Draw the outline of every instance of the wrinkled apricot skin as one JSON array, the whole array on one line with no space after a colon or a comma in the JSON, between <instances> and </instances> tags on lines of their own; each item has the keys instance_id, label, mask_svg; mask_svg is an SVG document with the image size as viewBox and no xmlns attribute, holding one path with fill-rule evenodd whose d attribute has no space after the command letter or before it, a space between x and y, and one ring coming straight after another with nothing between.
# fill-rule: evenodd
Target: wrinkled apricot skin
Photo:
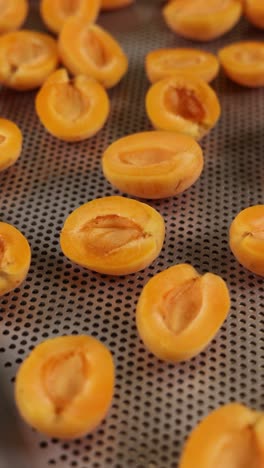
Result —
<instances>
[{"instance_id":1,"label":"wrinkled apricot skin","mask_svg":"<svg viewBox=\"0 0 264 468\"><path fill-rule=\"evenodd\" d=\"M53 73L47 80L36 96L36 112L45 128L53 135L58 138L67 141L80 141L95 135L103 126L108 116L110 107L108 95L102 85L93 79L85 76L80 75L70 80L66 70L60 69Z\"/></svg>"},{"instance_id":2,"label":"wrinkled apricot skin","mask_svg":"<svg viewBox=\"0 0 264 468\"><path fill-rule=\"evenodd\" d=\"M31 251L27 240L21 232L13 226L4 222L0 222L0 297L18 287L23 282L27 275L30 266L31 256Z\"/></svg>"},{"instance_id":3,"label":"wrinkled apricot skin","mask_svg":"<svg viewBox=\"0 0 264 468\"><path fill-rule=\"evenodd\" d=\"M223 48L219 52L219 60L227 76L235 82L243 86L250 87L257 87L264 86L264 42L256 41L243 41L231 44Z\"/></svg>"},{"instance_id":4,"label":"wrinkled apricot skin","mask_svg":"<svg viewBox=\"0 0 264 468\"><path fill-rule=\"evenodd\" d=\"M128 67L128 62L126 56L118 42L106 31L102 28L93 24L88 25L81 18L71 18L64 26L59 38L59 49L62 61L68 70L74 75L82 74L87 75L96 79L106 88L110 88L117 84L126 72Z\"/></svg>"},{"instance_id":5,"label":"wrinkled apricot skin","mask_svg":"<svg viewBox=\"0 0 264 468\"><path fill-rule=\"evenodd\" d=\"M165 232L164 220L156 210L147 205L135 200L116 196L111 196L93 200L79 207L68 216L60 235L60 242L63 253L72 261L84 267L100 273L115 275L124 275L136 272L145 268L158 256L163 244Z\"/></svg>"},{"instance_id":6,"label":"wrinkled apricot skin","mask_svg":"<svg viewBox=\"0 0 264 468\"><path fill-rule=\"evenodd\" d=\"M1 11L0 20L0 35L20 28L24 22L28 13L28 0L0 0L0 13Z\"/></svg>"},{"instance_id":7,"label":"wrinkled apricot skin","mask_svg":"<svg viewBox=\"0 0 264 468\"><path fill-rule=\"evenodd\" d=\"M231 224L229 235L229 243L231 250L239 263L252 272L264 277L264 205L255 205L247 208L241 211L235 218Z\"/></svg>"},{"instance_id":8,"label":"wrinkled apricot skin","mask_svg":"<svg viewBox=\"0 0 264 468\"><path fill-rule=\"evenodd\" d=\"M124 137L111 144L104 153L102 161L103 171L106 178L116 187L123 192L139 197L155 199L174 196L182 192L191 186L199 177L203 168L203 154L201 149L194 139L186 135L169 132L155 131L138 133Z\"/></svg>"},{"instance_id":9,"label":"wrinkled apricot skin","mask_svg":"<svg viewBox=\"0 0 264 468\"><path fill-rule=\"evenodd\" d=\"M117 9L131 5L134 1L135 0L101 0L101 9L104 10L113 10Z\"/></svg>"},{"instance_id":10,"label":"wrinkled apricot skin","mask_svg":"<svg viewBox=\"0 0 264 468\"><path fill-rule=\"evenodd\" d=\"M172 77L166 78L157 82L150 87L146 96L146 108L147 114L154 127L159 130L174 131L186 134L198 140L207 134L216 124L220 116L220 103L213 89L203 80L197 77L178 73Z\"/></svg>"},{"instance_id":11,"label":"wrinkled apricot skin","mask_svg":"<svg viewBox=\"0 0 264 468\"><path fill-rule=\"evenodd\" d=\"M203 419L194 429L191 433L185 445L180 459L179 468L194 468L194 459L195 461L195 468L262 468L264 465L264 444L263 439L264 421L264 417L263 413L257 412L239 403L230 403L216 409Z\"/></svg>"},{"instance_id":12,"label":"wrinkled apricot skin","mask_svg":"<svg viewBox=\"0 0 264 468\"><path fill-rule=\"evenodd\" d=\"M244 13L247 18L251 24L252 23L255 26L261 29L264 29L264 4L262 0L244 0Z\"/></svg>"},{"instance_id":13,"label":"wrinkled apricot skin","mask_svg":"<svg viewBox=\"0 0 264 468\"><path fill-rule=\"evenodd\" d=\"M17 375L15 387L15 397L18 410L25 421L35 429L51 437L70 439L80 437L94 430L104 419L111 405L114 388L114 364L111 354L103 344L91 336L81 335L77 336L66 336L49 339L36 346L19 368Z\"/></svg>"},{"instance_id":14,"label":"wrinkled apricot skin","mask_svg":"<svg viewBox=\"0 0 264 468\"><path fill-rule=\"evenodd\" d=\"M23 91L37 88L42 85L45 80L55 69L58 63L58 58L57 45L54 39L46 34L27 30L21 30L8 33L0 37L0 83L10 88Z\"/></svg>"},{"instance_id":15,"label":"wrinkled apricot skin","mask_svg":"<svg viewBox=\"0 0 264 468\"><path fill-rule=\"evenodd\" d=\"M186 264L180 264L169 268L154 276L144 287L139 298L136 311L136 321L139 334L147 349L160 359L172 362L187 360L199 354L210 342L215 336L227 316L230 305L229 292L223 279L215 274L207 273L202 276L191 266Z\"/></svg>"},{"instance_id":16,"label":"wrinkled apricot skin","mask_svg":"<svg viewBox=\"0 0 264 468\"><path fill-rule=\"evenodd\" d=\"M40 6L41 15L44 22L49 30L56 34L59 34L63 26L68 19L73 16L77 16L80 17L88 23L91 23L96 21L100 9L101 1L102 0L42 0Z\"/></svg>"},{"instance_id":17,"label":"wrinkled apricot skin","mask_svg":"<svg viewBox=\"0 0 264 468\"><path fill-rule=\"evenodd\" d=\"M239 20L242 13L242 6L240 0L210 0L210 3L205 0L175 0L167 4L163 10L163 14L165 21L170 29L182 36L186 38L201 41L209 41L219 37L232 29Z\"/></svg>"},{"instance_id":18,"label":"wrinkled apricot skin","mask_svg":"<svg viewBox=\"0 0 264 468\"><path fill-rule=\"evenodd\" d=\"M23 139L21 131L16 124L11 121L6 119L0 118L0 172L8 168L14 164L20 156L22 148L22 141Z\"/></svg>"},{"instance_id":19,"label":"wrinkled apricot skin","mask_svg":"<svg viewBox=\"0 0 264 468\"><path fill-rule=\"evenodd\" d=\"M216 57L212 54L208 52L196 49L186 48L176 48L174 49L160 49L149 52L146 57L145 62L146 73L150 82L154 83L165 78L170 77L179 72L192 76L194 75L208 82L212 81L217 75L219 70L219 63Z\"/></svg>"}]
</instances>

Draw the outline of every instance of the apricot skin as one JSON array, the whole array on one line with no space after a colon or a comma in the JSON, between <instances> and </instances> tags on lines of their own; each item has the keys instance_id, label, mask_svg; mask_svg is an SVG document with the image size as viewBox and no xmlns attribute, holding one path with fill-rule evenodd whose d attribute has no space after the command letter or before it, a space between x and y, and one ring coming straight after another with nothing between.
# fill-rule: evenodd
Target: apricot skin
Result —
<instances>
[{"instance_id":1,"label":"apricot skin","mask_svg":"<svg viewBox=\"0 0 264 468\"><path fill-rule=\"evenodd\" d=\"M14 164L20 156L22 148L22 141L23 139L21 131L16 124L11 121L6 119L0 118L0 172L8 168Z\"/></svg>"},{"instance_id":2,"label":"apricot skin","mask_svg":"<svg viewBox=\"0 0 264 468\"><path fill-rule=\"evenodd\" d=\"M133 0L101 0L101 10L113 10L125 7L130 5L135 1Z\"/></svg>"},{"instance_id":3,"label":"apricot skin","mask_svg":"<svg viewBox=\"0 0 264 468\"><path fill-rule=\"evenodd\" d=\"M82 335L77 336L66 336L49 339L36 346L35 348L24 361L18 371L15 386L15 398L18 410L25 421L35 429L51 437L70 439L80 437L94 430L104 419L110 407L114 389L114 364L111 354L105 346L93 337Z\"/></svg>"},{"instance_id":4,"label":"apricot skin","mask_svg":"<svg viewBox=\"0 0 264 468\"><path fill-rule=\"evenodd\" d=\"M264 29L264 4L262 0L244 0L244 13L246 17L249 21L251 23L255 26L261 29Z\"/></svg>"},{"instance_id":5,"label":"apricot skin","mask_svg":"<svg viewBox=\"0 0 264 468\"><path fill-rule=\"evenodd\" d=\"M189 359L200 353L210 342L214 337L223 323L228 313L230 305L229 293L226 285L222 278L211 273L200 276L192 266L185 264L180 264L169 268L154 276L144 287L139 298L136 310L136 321L139 334L147 349L160 359L171 362L176 362Z\"/></svg>"},{"instance_id":6,"label":"apricot skin","mask_svg":"<svg viewBox=\"0 0 264 468\"><path fill-rule=\"evenodd\" d=\"M20 28L24 22L28 13L28 9L29 5L27 0L0 0L0 9L1 13L0 20L0 35Z\"/></svg>"},{"instance_id":7,"label":"apricot skin","mask_svg":"<svg viewBox=\"0 0 264 468\"><path fill-rule=\"evenodd\" d=\"M203 155L200 147L190 136L169 132L154 131L138 133L124 137L110 145L104 153L102 161L103 171L106 178L117 188L126 193L139 197L155 199L174 196L182 192L191 186L199 177L203 168Z\"/></svg>"}]
</instances>

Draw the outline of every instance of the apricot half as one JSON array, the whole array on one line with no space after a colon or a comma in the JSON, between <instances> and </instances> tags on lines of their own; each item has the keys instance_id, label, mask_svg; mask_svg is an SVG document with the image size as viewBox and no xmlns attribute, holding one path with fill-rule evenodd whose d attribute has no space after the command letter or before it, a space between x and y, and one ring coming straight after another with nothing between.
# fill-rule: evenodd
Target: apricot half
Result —
<instances>
[{"instance_id":1,"label":"apricot half","mask_svg":"<svg viewBox=\"0 0 264 468\"><path fill-rule=\"evenodd\" d=\"M163 245L165 230L163 218L155 209L138 201L117 196L111 196L93 200L81 206L69 215L61 232L60 241L62 250L67 257L76 263L97 272L114 275L123 275L136 272L145 268L158 256Z\"/></svg>"},{"instance_id":2,"label":"apricot half","mask_svg":"<svg viewBox=\"0 0 264 468\"><path fill-rule=\"evenodd\" d=\"M237 403L229 403L215 410L202 420L191 433L183 450L179 465L179 468L208 468L263 468L264 464L264 441L263 437L264 427L264 414L253 410L241 404Z\"/></svg>"},{"instance_id":3,"label":"apricot half","mask_svg":"<svg viewBox=\"0 0 264 468\"><path fill-rule=\"evenodd\" d=\"M207 273L202 276L191 266L186 264L179 264L169 268L154 276L144 287L139 298L136 311L136 321L139 334L147 349L160 359L173 362L190 359L202 351L214 337L223 323L228 313L230 305L229 293L226 284L222 278L212 273Z\"/></svg>"},{"instance_id":4,"label":"apricot half","mask_svg":"<svg viewBox=\"0 0 264 468\"><path fill-rule=\"evenodd\" d=\"M249 87L253 87L264 86L264 42L256 41L243 41L231 44L223 48L219 52L219 56L220 62L228 77L238 84Z\"/></svg>"},{"instance_id":5,"label":"apricot half","mask_svg":"<svg viewBox=\"0 0 264 468\"><path fill-rule=\"evenodd\" d=\"M63 63L73 75L84 74L94 78L107 88L111 87L118 83L127 70L128 64L126 56L119 44L109 33L97 25L92 24L88 24L80 18L71 18L65 24L59 38L59 49Z\"/></svg>"},{"instance_id":6,"label":"apricot half","mask_svg":"<svg viewBox=\"0 0 264 468\"><path fill-rule=\"evenodd\" d=\"M181 72L187 75L193 76L194 75L201 78L207 82L212 81L218 73L219 67L218 59L212 54L208 52L196 49L186 48L175 48L173 49L160 49L149 52L146 57L145 64L146 72L149 80L153 83L162 79L173 76L176 72Z\"/></svg>"},{"instance_id":7,"label":"apricot half","mask_svg":"<svg viewBox=\"0 0 264 468\"><path fill-rule=\"evenodd\" d=\"M205 0L174 0L166 5L163 10L164 19L169 27L178 34L186 38L202 41L210 41L224 34L233 28L240 18L242 11L242 7L241 0L210 0L209 2Z\"/></svg>"},{"instance_id":8,"label":"apricot half","mask_svg":"<svg viewBox=\"0 0 264 468\"><path fill-rule=\"evenodd\" d=\"M90 336L80 335L78 336L66 336L49 339L36 346L18 370L15 387L15 397L18 410L26 422L39 431L53 437L68 439L80 437L92 431L102 422L110 407L112 400L114 388L114 366L112 356L106 347L96 339Z\"/></svg>"},{"instance_id":9,"label":"apricot half","mask_svg":"<svg viewBox=\"0 0 264 468\"><path fill-rule=\"evenodd\" d=\"M101 0L101 9L104 10L112 10L128 6L134 2L134 0Z\"/></svg>"},{"instance_id":10,"label":"apricot half","mask_svg":"<svg viewBox=\"0 0 264 468\"><path fill-rule=\"evenodd\" d=\"M27 30L22 30L8 33L0 37L0 83L17 90L27 90L36 88L41 86L50 73L54 71L57 66L58 58L57 46L55 40L46 34L36 32Z\"/></svg>"},{"instance_id":11,"label":"apricot half","mask_svg":"<svg viewBox=\"0 0 264 468\"><path fill-rule=\"evenodd\" d=\"M109 99L105 90L102 85L93 79L83 75L76 76L73 80L70 80L65 69L60 69L51 75L36 96L36 111L44 127L53 135L65 141L79 141L90 137L97 133L103 126L109 114Z\"/></svg>"},{"instance_id":12,"label":"apricot half","mask_svg":"<svg viewBox=\"0 0 264 468\"><path fill-rule=\"evenodd\" d=\"M255 205L247 208L241 211L235 218L231 224L229 235L229 242L231 250L239 263L249 270L261 276L264 276L264 205Z\"/></svg>"},{"instance_id":13,"label":"apricot half","mask_svg":"<svg viewBox=\"0 0 264 468\"><path fill-rule=\"evenodd\" d=\"M155 131L134 134L124 137L116 141L108 147L103 156L102 163L104 175L113 185L122 191L135 196L154 199L168 197L176 195L182 192L191 186L199 177L203 168L203 154L201 148L194 139L186 135L169 132Z\"/></svg>"},{"instance_id":14,"label":"apricot half","mask_svg":"<svg viewBox=\"0 0 264 468\"><path fill-rule=\"evenodd\" d=\"M28 0L0 0L0 34L6 33L20 28L24 22L26 18L28 11Z\"/></svg>"},{"instance_id":15,"label":"apricot half","mask_svg":"<svg viewBox=\"0 0 264 468\"><path fill-rule=\"evenodd\" d=\"M40 5L40 9L42 18L48 29L57 34L60 32L63 26L68 19L74 16L80 17L88 23L96 21L100 9L101 1L102 0L42 0Z\"/></svg>"},{"instance_id":16,"label":"apricot half","mask_svg":"<svg viewBox=\"0 0 264 468\"><path fill-rule=\"evenodd\" d=\"M24 280L29 270L31 259L31 251L27 240L21 232L13 226L4 222L0 222L0 296L1 296L11 291L20 285Z\"/></svg>"},{"instance_id":17,"label":"apricot half","mask_svg":"<svg viewBox=\"0 0 264 468\"><path fill-rule=\"evenodd\" d=\"M264 5L263 0L244 0L244 11L245 15L250 22L255 26L259 28L264 29Z\"/></svg>"},{"instance_id":18,"label":"apricot half","mask_svg":"<svg viewBox=\"0 0 264 468\"><path fill-rule=\"evenodd\" d=\"M205 135L214 127L218 120L220 115L220 103L213 89L203 80L197 77L178 73L171 77L159 81L151 86L146 96L146 110L149 118L156 129L181 132L191 136L196 139L200 139Z\"/></svg>"},{"instance_id":19,"label":"apricot half","mask_svg":"<svg viewBox=\"0 0 264 468\"><path fill-rule=\"evenodd\" d=\"M16 162L19 157L21 153L22 147L22 139L23 139L21 131L16 124L9 120L0 117L0 172L11 166Z\"/></svg>"}]
</instances>

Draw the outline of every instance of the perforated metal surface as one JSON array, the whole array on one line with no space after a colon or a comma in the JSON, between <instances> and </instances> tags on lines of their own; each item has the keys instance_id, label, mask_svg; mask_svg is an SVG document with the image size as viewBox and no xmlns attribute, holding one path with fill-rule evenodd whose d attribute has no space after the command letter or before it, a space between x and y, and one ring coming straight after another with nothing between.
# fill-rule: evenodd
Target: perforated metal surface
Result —
<instances>
[{"instance_id":1,"label":"perforated metal surface","mask_svg":"<svg viewBox=\"0 0 264 468\"><path fill-rule=\"evenodd\" d=\"M0 355L3 379L7 383L9 397L13 398L13 382L18 366L36 344L46 338L63 334L87 333L99 338L113 353L116 366L116 383L114 401L108 417L95 433L80 440L66 442L45 438L21 423L28 466L34 468L58 467L99 468L175 468L184 439L194 425L213 408L232 400L238 400L258 409L263 408L264 386L263 374L264 356L263 350L264 298L263 280L251 274L237 264L228 247L228 227L234 216L243 208L263 201L264 166L263 155L264 89L248 90L233 84L221 74L214 83L222 104L222 117L217 127L203 141L205 168L199 181L185 193L175 198L149 203L165 217L167 233L164 247L158 259L145 271L122 278L107 277L79 268L68 261L59 250L59 233L67 215L81 204L91 199L116 193L103 177L100 165L101 154L108 144L123 135L151 128L144 110L144 97L148 86L143 65L145 53L157 47L194 45L169 32L161 19L160 2L152 0L138 0L137 5L101 17L100 21L122 44L130 60L129 74L110 92L112 107L111 115L105 128L90 141L74 144L60 142L45 132L34 112L34 93L16 93L2 88L0 98L0 114L15 121L25 133L23 155L15 166L0 174L1 194L0 218L19 228L28 238L33 252L32 263L28 277L20 288L1 299L1 334ZM213 271L227 280L233 300L229 317L211 345L195 359L175 366L161 362L147 352L138 337L135 324L135 306L142 287L153 274L178 262L191 262L200 272ZM221 46L235 40L249 37L262 39L263 34L242 21L234 30L222 39L203 46L207 50L216 51ZM28 26L42 30L36 6L32 6Z\"/></svg>"}]
</instances>

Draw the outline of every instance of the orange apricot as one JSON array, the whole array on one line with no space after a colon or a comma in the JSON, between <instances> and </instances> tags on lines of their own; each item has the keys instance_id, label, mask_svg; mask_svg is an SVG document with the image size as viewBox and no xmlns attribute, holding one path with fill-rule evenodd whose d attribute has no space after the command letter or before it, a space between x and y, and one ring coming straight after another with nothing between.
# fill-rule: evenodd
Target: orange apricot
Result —
<instances>
[{"instance_id":1,"label":"orange apricot","mask_svg":"<svg viewBox=\"0 0 264 468\"><path fill-rule=\"evenodd\" d=\"M196 139L200 139L210 131L216 124L220 115L220 103L214 91L205 81L197 77L178 73L173 76L159 81L151 86L146 96L146 109L148 116L154 127L161 130L174 131L185 133Z\"/></svg>"},{"instance_id":2,"label":"orange apricot","mask_svg":"<svg viewBox=\"0 0 264 468\"><path fill-rule=\"evenodd\" d=\"M112 10L128 6L134 2L134 0L101 0L101 9L104 10Z\"/></svg>"},{"instance_id":3,"label":"orange apricot","mask_svg":"<svg viewBox=\"0 0 264 468\"><path fill-rule=\"evenodd\" d=\"M230 79L243 86L254 87L264 86L264 42L256 41L243 41L231 44L223 48L219 52L219 56L220 62L225 72Z\"/></svg>"},{"instance_id":4,"label":"orange apricot","mask_svg":"<svg viewBox=\"0 0 264 468\"><path fill-rule=\"evenodd\" d=\"M199 177L203 168L203 154L201 148L194 139L186 135L162 131L151 131L147 132L138 133L121 138L109 146L103 155L102 164L105 177L116 187L122 191L138 197L157 199L176 195L182 192L191 186Z\"/></svg>"},{"instance_id":5,"label":"orange apricot","mask_svg":"<svg viewBox=\"0 0 264 468\"><path fill-rule=\"evenodd\" d=\"M105 90L102 85L93 79L83 75L76 76L74 79L70 80L66 70L60 69L53 73L47 80L36 96L36 112L45 128L53 135L65 141L79 141L90 137L97 133L103 126L109 114L109 99Z\"/></svg>"},{"instance_id":6,"label":"orange apricot","mask_svg":"<svg viewBox=\"0 0 264 468\"><path fill-rule=\"evenodd\" d=\"M4 222L0 222L0 296L1 296L11 291L20 285L24 280L29 270L31 259L31 251L27 240L21 232L13 226Z\"/></svg>"},{"instance_id":7,"label":"orange apricot","mask_svg":"<svg viewBox=\"0 0 264 468\"><path fill-rule=\"evenodd\" d=\"M6 33L20 28L24 22L26 18L28 11L28 0L0 0L0 13L1 11L0 19L0 34Z\"/></svg>"},{"instance_id":8,"label":"orange apricot","mask_svg":"<svg viewBox=\"0 0 264 468\"><path fill-rule=\"evenodd\" d=\"M244 0L244 13L248 20L255 26L259 28L264 29L264 5L263 0Z\"/></svg>"},{"instance_id":9,"label":"orange apricot","mask_svg":"<svg viewBox=\"0 0 264 468\"><path fill-rule=\"evenodd\" d=\"M256 206L251 206L241 211L235 218L231 224L229 235L229 243L231 250L239 263L252 272L264 277L264 205L254 205Z\"/></svg>"},{"instance_id":10,"label":"orange apricot","mask_svg":"<svg viewBox=\"0 0 264 468\"><path fill-rule=\"evenodd\" d=\"M196 49L186 48L176 48L172 49L158 49L148 53L145 60L145 66L147 75L150 82L154 83L164 78L170 77L179 72L192 76L194 75L203 79L204 81L209 82L215 78L219 70L219 63L217 58L212 54L208 52Z\"/></svg>"},{"instance_id":11,"label":"orange apricot","mask_svg":"<svg viewBox=\"0 0 264 468\"><path fill-rule=\"evenodd\" d=\"M91 336L81 335L77 336L64 336L49 339L36 346L30 354L24 361L18 370L15 387L15 397L18 410L25 421L39 431L49 436L67 439L80 437L94 430L104 419L111 405L114 388L114 365L112 356L108 349L99 341Z\"/></svg>"},{"instance_id":12,"label":"orange apricot","mask_svg":"<svg viewBox=\"0 0 264 468\"><path fill-rule=\"evenodd\" d=\"M61 232L60 241L63 253L71 260L80 265L100 273L115 275L124 275L136 272L145 268L158 256L163 244L165 232L164 219L154 208L135 200L116 196L109 196L91 201L78 208L69 215Z\"/></svg>"},{"instance_id":13,"label":"orange apricot","mask_svg":"<svg viewBox=\"0 0 264 468\"><path fill-rule=\"evenodd\" d=\"M128 66L128 62L126 56L118 42L106 31L97 25L93 24L88 24L80 18L75 17L68 20L65 24L61 32L59 39L59 49L63 63L73 75L84 74L94 78L107 88L111 87L118 83L127 70Z\"/></svg>"},{"instance_id":14,"label":"orange apricot","mask_svg":"<svg viewBox=\"0 0 264 468\"><path fill-rule=\"evenodd\" d=\"M160 359L173 362L190 359L200 353L210 342L215 336L227 316L230 305L229 293L226 284L222 278L212 273L207 273L202 276L189 264L177 264L155 275L144 287L139 298L136 310L136 321L139 334L147 349Z\"/></svg>"},{"instance_id":15,"label":"orange apricot","mask_svg":"<svg viewBox=\"0 0 264 468\"><path fill-rule=\"evenodd\" d=\"M55 40L46 34L28 30L22 30L8 33L0 37L0 82L6 86L18 90L28 90L36 88L42 85L45 80L55 69L58 63L58 57L57 46Z\"/></svg>"},{"instance_id":16,"label":"orange apricot","mask_svg":"<svg viewBox=\"0 0 264 468\"><path fill-rule=\"evenodd\" d=\"M74 16L77 16L82 18L88 23L96 21L100 9L101 1L102 0L42 0L40 6L40 10L42 18L44 22L49 30L56 34L60 33L63 26L68 19Z\"/></svg>"},{"instance_id":17,"label":"orange apricot","mask_svg":"<svg viewBox=\"0 0 264 468\"><path fill-rule=\"evenodd\" d=\"M6 169L14 164L20 156L22 148L22 139L23 139L21 131L16 124L9 120L0 117L0 172Z\"/></svg>"},{"instance_id":18,"label":"orange apricot","mask_svg":"<svg viewBox=\"0 0 264 468\"><path fill-rule=\"evenodd\" d=\"M201 421L194 429L191 433L185 445L180 459L179 468L211 468L263 468L264 464L264 441L263 437L264 429L264 417L263 413L255 411L241 404L235 402L220 407L212 412Z\"/></svg>"},{"instance_id":19,"label":"orange apricot","mask_svg":"<svg viewBox=\"0 0 264 468\"><path fill-rule=\"evenodd\" d=\"M210 0L209 2L205 0L174 0L166 5L163 10L163 16L169 28L185 38L202 41L209 41L219 37L232 29L239 20L242 13L242 6L240 0Z\"/></svg>"}]
</instances>

